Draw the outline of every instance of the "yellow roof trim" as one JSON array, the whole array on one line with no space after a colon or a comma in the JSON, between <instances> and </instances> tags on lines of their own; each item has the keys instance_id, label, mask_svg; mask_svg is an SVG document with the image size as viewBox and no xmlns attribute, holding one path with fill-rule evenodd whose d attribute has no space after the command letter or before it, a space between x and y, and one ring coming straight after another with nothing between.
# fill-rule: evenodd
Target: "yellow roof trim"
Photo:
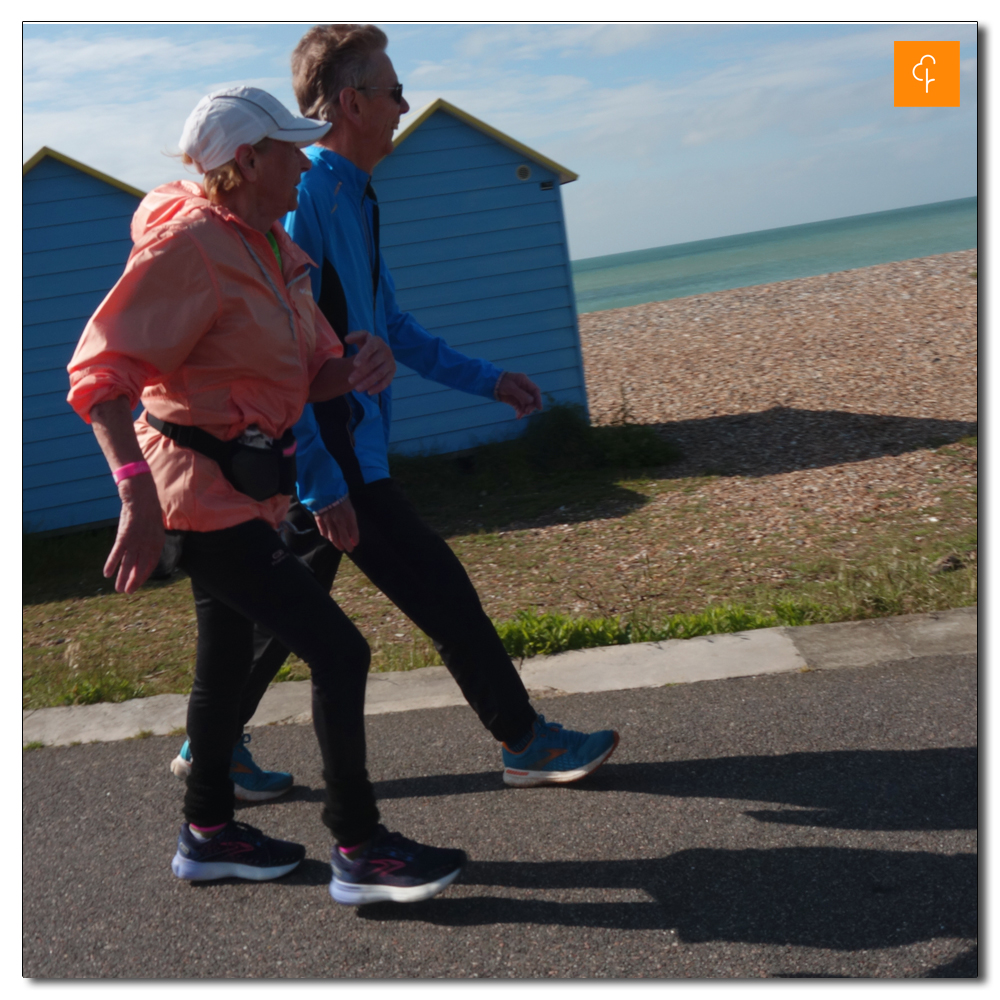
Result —
<instances>
[{"instance_id":1,"label":"yellow roof trim","mask_svg":"<svg viewBox=\"0 0 1000 1000\"><path fill-rule=\"evenodd\" d=\"M52 158L106 183L140 199L145 196L145 192L112 177L94 168L88 166L72 158L44 146L22 165L22 178L46 157Z\"/></svg>"},{"instance_id":2,"label":"yellow roof trim","mask_svg":"<svg viewBox=\"0 0 1000 1000\"><path fill-rule=\"evenodd\" d=\"M397 147L425 121L438 110L443 110L481 132L557 174L562 185L577 180L579 175L460 109L442 98L438 98L418 113L394 139L394 148Z\"/></svg>"}]
</instances>

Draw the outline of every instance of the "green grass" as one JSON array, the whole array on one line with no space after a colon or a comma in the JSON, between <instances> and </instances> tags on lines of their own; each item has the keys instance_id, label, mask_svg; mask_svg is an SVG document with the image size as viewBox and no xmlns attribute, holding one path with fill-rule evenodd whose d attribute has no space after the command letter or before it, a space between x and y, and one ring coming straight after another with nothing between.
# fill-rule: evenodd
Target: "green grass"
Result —
<instances>
[{"instance_id":1,"label":"green grass","mask_svg":"<svg viewBox=\"0 0 1000 1000\"><path fill-rule=\"evenodd\" d=\"M30 742L23 744L22 751L31 751L42 748L46 745L41 741L30 741Z\"/></svg>"},{"instance_id":2,"label":"green grass","mask_svg":"<svg viewBox=\"0 0 1000 1000\"><path fill-rule=\"evenodd\" d=\"M640 642L660 641L781 626L798 626L901 615L919 610L975 605L978 596L974 576L951 574L931 575L928 560L910 562L892 559L860 567L839 565L832 577L815 586L804 585L798 594L762 600L757 608L739 604L713 605L698 613L672 615L656 622L637 617L572 617L556 613L521 612L512 620L496 624L507 652L514 657L530 657L574 650Z\"/></svg>"}]
</instances>

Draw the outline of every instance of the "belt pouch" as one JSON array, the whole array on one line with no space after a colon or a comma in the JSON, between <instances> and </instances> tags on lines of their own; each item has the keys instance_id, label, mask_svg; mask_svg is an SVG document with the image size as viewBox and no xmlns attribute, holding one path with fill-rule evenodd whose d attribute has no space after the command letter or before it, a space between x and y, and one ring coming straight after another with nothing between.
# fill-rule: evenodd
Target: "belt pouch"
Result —
<instances>
[{"instance_id":1,"label":"belt pouch","mask_svg":"<svg viewBox=\"0 0 1000 1000\"><path fill-rule=\"evenodd\" d=\"M274 447L263 449L246 445L236 441L230 456L229 480L239 490L254 499L260 501L266 500L280 492L282 455Z\"/></svg>"},{"instance_id":2,"label":"belt pouch","mask_svg":"<svg viewBox=\"0 0 1000 1000\"><path fill-rule=\"evenodd\" d=\"M296 472L294 452L295 438L290 428L282 438L268 447L255 447L242 443L239 438L224 442L200 428L161 420L146 411L146 419L149 424L176 443L205 455L217 463L224 476L236 489L257 501L267 500L279 493L290 495L295 491Z\"/></svg>"}]
</instances>

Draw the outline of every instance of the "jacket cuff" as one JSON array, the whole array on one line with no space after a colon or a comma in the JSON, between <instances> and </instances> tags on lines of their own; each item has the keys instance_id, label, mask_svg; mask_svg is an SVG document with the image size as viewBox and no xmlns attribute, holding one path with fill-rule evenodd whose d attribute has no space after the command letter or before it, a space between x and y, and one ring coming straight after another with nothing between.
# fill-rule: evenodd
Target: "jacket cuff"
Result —
<instances>
[{"instance_id":1,"label":"jacket cuff","mask_svg":"<svg viewBox=\"0 0 1000 1000\"><path fill-rule=\"evenodd\" d=\"M349 499L349 493L311 512L315 515L322 514L341 505Z\"/></svg>"}]
</instances>

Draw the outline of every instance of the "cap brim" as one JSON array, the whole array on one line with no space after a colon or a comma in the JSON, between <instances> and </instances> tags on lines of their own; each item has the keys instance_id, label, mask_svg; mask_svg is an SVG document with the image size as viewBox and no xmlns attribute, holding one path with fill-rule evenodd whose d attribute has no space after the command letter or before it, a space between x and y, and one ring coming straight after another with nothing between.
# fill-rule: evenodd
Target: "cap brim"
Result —
<instances>
[{"instance_id":1,"label":"cap brim","mask_svg":"<svg viewBox=\"0 0 1000 1000\"><path fill-rule=\"evenodd\" d=\"M332 123L326 122L315 122L303 118L303 128L283 129L270 133L269 137L281 141L304 145L308 145L323 137L332 127Z\"/></svg>"}]
</instances>

